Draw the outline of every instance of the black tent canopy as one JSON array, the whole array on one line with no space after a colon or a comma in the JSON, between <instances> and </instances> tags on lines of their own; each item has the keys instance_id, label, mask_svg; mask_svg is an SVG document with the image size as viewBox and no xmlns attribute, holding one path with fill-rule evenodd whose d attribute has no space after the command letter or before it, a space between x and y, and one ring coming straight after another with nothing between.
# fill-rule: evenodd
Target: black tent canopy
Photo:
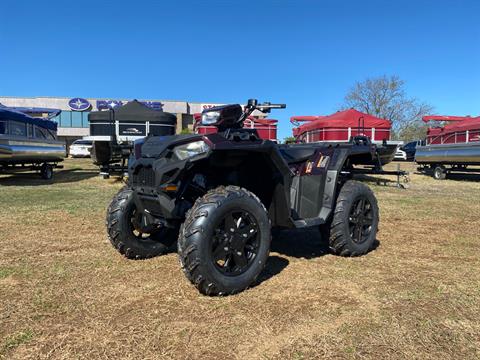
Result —
<instances>
[{"instance_id":1,"label":"black tent canopy","mask_svg":"<svg viewBox=\"0 0 480 360\"><path fill-rule=\"evenodd\" d=\"M136 100L134 100L114 110L114 118L116 121L129 122L144 122L149 121L152 123L157 123L175 125L177 120L175 115L170 113L152 109ZM110 111L96 111L89 114L89 121L111 121L113 116Z\"/></svg>"},{"instance_id":2,"label":"black tent canopy","mask_svg":"<svg viewBox=\"0 0 480 360\"><path fill-rule=\"evenodd\" d=\"M98 136L111 135L113 131L114 121L119 123L119 136L145 136L149 134L156 135L171 135L175 133L177 119L174 114L152 109L136 100L134 100L112 111L99 111L91 112L88 117L90 124L90 132L91 136Z\"/></svg>"}]
</instances>

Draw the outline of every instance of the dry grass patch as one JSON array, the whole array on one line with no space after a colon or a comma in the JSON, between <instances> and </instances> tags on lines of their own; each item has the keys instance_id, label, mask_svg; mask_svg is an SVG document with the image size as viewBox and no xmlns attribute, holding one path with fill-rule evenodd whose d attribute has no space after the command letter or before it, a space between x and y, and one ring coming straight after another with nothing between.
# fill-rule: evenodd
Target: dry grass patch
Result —
<instances>
[{"instance_id":1,"label":"dry grass patch","mask_svg":"<svg viewBox=\"0 0 480 360\"><path fill-rule=\"evenodd\" d=\"M32 358L151 358L215 358L219 357L273 359L346 358L479 358L480 338L480 242L479 238L480 182L457 179L438 182L428 177L413 174L409 190L372 185L379 200L381 219L378 247L366 256L350 259L331 256L320 243L318 231L288 231L275 236L267 268L256 286L238 295L224 298L210 298L199 295L182 275L175 253L145 261L129 261L121 257L107 241L104 225L105 210L114 193L123 185L119 182L98 178L88 160L67 160L65 170L59 172L54 183L49 185L29 175L0 176L0 311L0 357L17 359Z\"/></svg>"}]
</instances>

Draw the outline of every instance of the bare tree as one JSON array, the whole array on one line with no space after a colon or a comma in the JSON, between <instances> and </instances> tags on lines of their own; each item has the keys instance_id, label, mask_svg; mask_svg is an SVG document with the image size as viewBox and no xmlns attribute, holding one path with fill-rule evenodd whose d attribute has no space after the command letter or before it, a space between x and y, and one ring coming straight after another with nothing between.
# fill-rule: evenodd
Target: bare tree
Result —
<instances>
[{"instance_id":1,"label":"bare tree","mask_svg":"<svg viewBox=\"0 0 480 360\"><path fill-rule=\"evenodd\" d=\"M358 110L381 118L390 120L392 123L392 128L394 137L409 140L413 137L420 137L424 135L425 131L425 127L421 120L422 116L432 112L433 108L428 104L420 102L417 99L408 97L404 89L404 81L397 76L383 76L375 78L369 78L362 82L356 83L349 91L344 99L343 109L348 108L354 108Z\"/></svg>"}]
</instances>

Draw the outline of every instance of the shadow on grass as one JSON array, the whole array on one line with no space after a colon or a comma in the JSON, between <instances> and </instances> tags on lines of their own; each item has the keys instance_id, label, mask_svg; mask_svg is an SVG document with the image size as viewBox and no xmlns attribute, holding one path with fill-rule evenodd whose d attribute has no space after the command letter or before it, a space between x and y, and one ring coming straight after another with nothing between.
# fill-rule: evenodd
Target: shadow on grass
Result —
<instances>
[{"instance_id":1,"label":"shadow on grass","mask_svg":"<svg viewBox=\"0 0 480 360\"><path fill-rule=\"evenodd\" d=\"M479 173L451 173L447 174L446 179L456 181L476 181L476 182L480 181L480 171L479 169Z\"/></svg>"},{"instance_id":2,"label":"shadow on grass","mask_svg":"<svg viewBox=\"0 0 480 360\"><path fill-rule=\"evenodd\" d=\"M267 260L265 267L255 282L251 287L255 287L280 273L289 265L289 261L285 256L297 258L310 259L317 258L331 253L328 244L328 239L323 239L317 228L309 228L305 229L295 229L281 230L275 229L272 233L271 251L284 256L279 256L271 253ZM176 242L168 248L166 254L177 253L177 246ZM373 246L369 252L376 250L380 244L376 239Z\"/></svg>"},{"instance_id":3,"label":"shadow on grass","mask_svg":"<svg viewBox=\"0 0 480 360\"><path fill-rule=\"evenodd\" d=\"M477 170L479 171L474 173L460 172L455 172L447 173L446 178L447 180L458 181L466 181L479 182L480 180L480 169ZM423 175L429 177L433 177L433 171L428 171L422 172L418 171L414 173L417 175ZM440 181L442 180L437 180Z\"/></svg>"},{"instance_id":4,"label":"shadow on grass","mask_svg":"<svg viewBox=\"0 0 480 360\"><path fill-rule=\"evenodd\" d=\"M307 228L305 229L296 229L280 230L276 229L273 233L271 247L271 251L291 257L310 259L319 257L330 253L328 245L328 241L326 241L322 238L318 229L314 228Z\"/></svg>"},{"instance_id":5,"label":"shadow on grass","mask_svg":"<svg viewBox=\"0 0 480 360\"><path fill-rule=\"evenodd\" d=\"M285 256L297 258L310 259L317 258L331 253L328 244L328 239L323 239L318 229L291 229L287 230L275 230L272 237L271 251ZM289 265L289 260L282 256L270 255L264 269L255 283L255 286L277 275ZM380 242L376 239L372 248L369 252L374 251L379 247Z\"/></svg>"},{"instance_id":6,"label":"shadow on grass","mask_svg":"<svg viewBox=\"0 0 480 360\"><path fill-rule=\"evenodd\" d=\"M289 263L288 259L278 256L274 255L270 255L268 259L265 267L258 277L255 283L252 287L254 287L271 278L277 275L287 267Z\"/></svg>"},{"instance_id":7,"label":"shadow on grass","mask_svg":"<svg viewBox=\"0 0 480 360\"><path fill-rule=\"evenodd\" d=\"M317 258L331 253L329 246L328 239L323 239L318 228L308 228L304 229L276 230L272 237L271 251L291 257L309 259ZM380 241L376 240L369 252L376 250L380 245Z\"/></svg>"},{"instance_id":8,"label":"shadow on grass","mask_svg":"<svg viewBox=\"0 0 480 360\"><path fill-rule=\"evenodd\" d=\"M71 183L84 180L98 176L98 171L77 169L65 169L67 170L54 171L53 179L49 180L45 180L40 177L39 173L34 171L14 173L9 176L3 177L0 178L0 186L37 186L62 183Z\"/></svg>"},{"instance_id":9,"label":"shadow on grass","mask_svg":"<svg viewBox=\"0 0 480 360\"><path fill-rule=\"evenodd\" d=\"M267 260L265 267L258 277L254 284L250 287L255 287L263 282L268 280L278 274L284 269L288 266L289 262L285 257L274 255L270 255ZM177 242L176 242L170 246L164 255L169 254L177 253Z\"/></svg>"}]
</instances>

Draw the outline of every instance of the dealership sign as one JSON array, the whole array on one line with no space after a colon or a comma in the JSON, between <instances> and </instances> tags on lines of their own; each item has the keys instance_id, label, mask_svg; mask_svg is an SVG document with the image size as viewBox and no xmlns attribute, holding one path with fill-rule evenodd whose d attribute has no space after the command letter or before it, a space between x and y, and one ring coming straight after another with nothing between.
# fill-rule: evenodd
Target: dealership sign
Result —
<instances>
[{"instance_id":1,"label":"dealership sign","mask_svg":"<svg viewBox=\"0 0 480 360\"><path fill-rule=\"evenodd\" d=\"M96 106L98 110L103 110L114 109L127 103L126 101L114 100L97 100L96 102ZM153 101L140 101L140 103L152 109L157 110L163 110L163 105L161 102Z\"/></svg>"},{"instance_id":2,"label":"dealership sign","mask_svg":"<svg viewBox=\"0 0 480 360\"><path fill-rule=\"evenodd\" d=\"M96 102L96 106L98 110L102 110L113 109L115 108L123 105L123 103L122 101L114 100L97 100Z\"/></svg>"},{"instance_id":3,"label":"dealership sign","mask_svg":"<svg viewBox=\"0 0 480 360\"><path fill-rule=\"evenodd\" d=\"M73 98L69 100L68 105L72 111L85 111L89 109L90 109L91 105L89 101L85 99L76 97L78 98Z\"/></svg>"},{"instance_id":4,"label":"dealership sign","mask_svg":"<svg viewBox=\"0 0 480 360\"><path fill-rule=\"evenodd\" d=\"M215 107L223 105L221 104L201 104L201 109L202 111L205 110Z\"/></svg>"}]
</instances>

